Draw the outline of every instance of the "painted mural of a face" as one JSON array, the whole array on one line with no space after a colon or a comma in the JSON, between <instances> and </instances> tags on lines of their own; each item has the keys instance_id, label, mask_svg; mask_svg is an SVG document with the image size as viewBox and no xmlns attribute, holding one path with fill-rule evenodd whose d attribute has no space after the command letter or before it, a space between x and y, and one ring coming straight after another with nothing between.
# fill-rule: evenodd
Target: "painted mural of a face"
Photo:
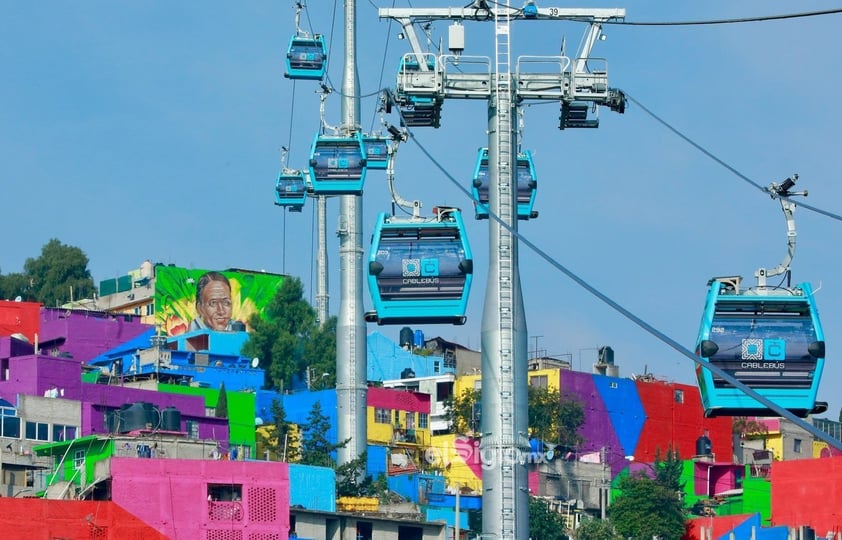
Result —
<instances>
[{"instance_id":1,"label":"painted mural of a face","mask_svg":"<svg viewBox=\"0 0 842 540\"><path fill-rule=\"evenodd\" d=\"M230 283L224 275L216 272L208 272L199 281L197 288L196 309L205 327L217 331L225 331L230 329L229 325L232 317L232 304Z\"/></svg>"}]
</instances>

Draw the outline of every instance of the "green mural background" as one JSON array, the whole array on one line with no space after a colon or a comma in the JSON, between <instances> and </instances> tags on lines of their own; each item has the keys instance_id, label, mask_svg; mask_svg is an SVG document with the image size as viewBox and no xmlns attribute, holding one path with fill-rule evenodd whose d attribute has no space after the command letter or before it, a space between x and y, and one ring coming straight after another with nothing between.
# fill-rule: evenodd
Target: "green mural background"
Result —
<instances>
[{"instance_id":1,"label":"green mural background","mask_svg":"<svg viewBox=\"0 0 842 540\"><path fill-rule=\"evenodd\" d=\"M197 315L195 303L196 297L196 285L201 277L210 270L202 269L188 269L179 267L159 265L156 269L155 301L155 321L157 326L171 337L186 332L190 323ZM252 331L247 322L253 313L261 313L272 299L283 281L283 275L233 270L218 271L227 277L231 284L232 318L247 324L246 331Z\"/></svg>"}]
</instances>

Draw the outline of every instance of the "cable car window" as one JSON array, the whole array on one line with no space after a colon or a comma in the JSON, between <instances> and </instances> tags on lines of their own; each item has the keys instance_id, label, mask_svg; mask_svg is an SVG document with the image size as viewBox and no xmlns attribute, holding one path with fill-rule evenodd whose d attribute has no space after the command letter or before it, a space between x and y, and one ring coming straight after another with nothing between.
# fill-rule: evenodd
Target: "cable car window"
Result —
<instances>
[{"instance_id":1,"label":"cable car window","mask_svg":"<svg viewBox=\"0 0 842 540\"><path fill-rule=\"evenodd\" d=\"M717 344L718 350L708 359L745 384L754 387L777 387L806 388L810 387L817 360L808 351L809 345L818 339L810 316L782 315L767 317L753 315L716 315L712 321L709 339ZM731 386L719 377L714 377L714 385L719 386Z\"/></svg>"},{"instance_id":2,"label":"cable car window","mask_svg":"<svg viewBox=\"0 0 842 540\"><path fill-rule=\"evenodd\" d=\"M340 180L348 179L353 180L359 179L363 173L364 161L361 156L361 146L355 141L346 143L332 143L328 145L318 145L313 152L311 160L313 171L317 179Z\"/></svg>"},{"instance_id":3,"label":"cable car window","mask_svg":"<svg viewBox=\"0 0 842 540\"><path fill-rule=\"evenodd\" d=\"M280 198L284 198L288 197L295 198L299 198L301 194L305 192L305 184L303 178L299 177L293 178L283 178L278 180L277 185L277 192Z\"/></svg>"},{"instance_id":4,"label":"cable car window","mask_svg":"<svg viewBox=\"0 0 842 540\"><path fill-rule=\"evenodd\" d=\"M532 197L533 189L535 185L534 179L528 161L519 159L517 163L517 203L529 203Z\"/></svg>"},{"instance_id":5,"label":"cable car window","mask_svg":"<svg viewBox=\"0 0 842 540\"><path fill-rule=\"evenodd\" d=\"M374 260L383 268L376 276L379 293L384 301L415 298L458 299L462 297L467 275L464 270L465 252L458 237L413 239L384 237L381 242Z\"/></svg>"},{"instance_id":6,"label":"cable car window","mask_svg":"<svg viewBox=\"0 0 842 540\"><path fill-rule=\"evenodd\" d=\"M324 61L324 51L321 42L307 39L309 40L295 40L291 43L289 54L290 66L295 69L310 69L317 70L321 68Z\"/></svg>"}]
</instances>

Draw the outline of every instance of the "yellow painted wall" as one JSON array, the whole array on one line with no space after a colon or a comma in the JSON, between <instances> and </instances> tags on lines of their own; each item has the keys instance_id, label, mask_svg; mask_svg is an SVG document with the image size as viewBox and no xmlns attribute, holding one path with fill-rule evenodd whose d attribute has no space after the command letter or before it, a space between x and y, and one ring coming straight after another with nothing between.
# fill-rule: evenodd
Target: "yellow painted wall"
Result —
<instances>
[{"instance_id":1,"label":"yellow painted wall","mask_svg":"<svg viewBox=\"0 0 842 540\"><path fill-rule=\"evenodd\" d=\"M482 483L480 478L475 474L457 451L456 442L457 435L449 434L445 435L436 435L432 437L432 443L426 453L426 457L429 464L438 469L443 471L448 486L454 486L458 484L474 491L481 492Z\"/></svg>"},{"instance_id":2,"label":"yellow painted wall","mask_svg":"<svg viewBox=\"0 0 842 540\"><path fill-rule=\"evenodd\" d=\"M560 369L556 368L551 368L549 369L545 369L530 371L528 373L530 385L533 377L543 376L547 376L547 389L551 391L560 391L559 385L560 379Z\"/></svg>"}]
</instances>

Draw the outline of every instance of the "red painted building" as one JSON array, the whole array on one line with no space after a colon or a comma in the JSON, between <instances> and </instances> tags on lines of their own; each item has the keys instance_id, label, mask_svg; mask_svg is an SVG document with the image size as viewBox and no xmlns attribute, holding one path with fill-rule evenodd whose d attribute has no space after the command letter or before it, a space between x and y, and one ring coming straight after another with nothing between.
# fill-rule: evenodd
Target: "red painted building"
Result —
<instances>
[{"instance_id":1,"label":"red painted building","mask_svg":"<svg viewBox=\"0 0 842 540\"><path fill-rule=\"evenodd\" d=\"M829 457L827 458L785 461L775 461L771 468L771 512L773 525L785 525L791 527L808 525L815 530L817 537L824 537L828 532L842 533L842 457Z\"/></svg>"},{"instance_id":2,"label":"red painted building","mask_svg":"<svg viewBox=\"0 0 842 540\"><path fill-rule=\"evenodd\" d=\"M672 444L682 460L689 459L698 454L696 446L700 437L706 434L710 440L712 452L717 461L724 462L733 461L733 451L732 419L728 417L704 418L699 391L695 386L657 381L638 381L634 382L646 416L634 455L636 461L650 463L654 461L656 452L660 451L662 458L667 449L664 444Z\"/></svg>"},{"instance_id":3,"label":"red painted building","mask_svg":"<svg viewBox=\"0 0 842 540\"><path fill-rule=\"evenodd\" d=\"M113 502L103 501L50 500L37 498L15 498L5 497L0 499L0 528L3 538L9 540L74 539L109 540L165 540L169 538Z\"/></svg>"},{"instance_id":4,"label":"red painted building","mask_svg":"<svg viewBox=\"0 0 842 540\"><path fill-rule=\"evenodd\" d=\"M0 336L10 336L16 334L21 334L27 338L31 344L35 344L36 336L39 332L41 304L33 302L16 302L0 300Z\"/></svg>"}]
</instances>

